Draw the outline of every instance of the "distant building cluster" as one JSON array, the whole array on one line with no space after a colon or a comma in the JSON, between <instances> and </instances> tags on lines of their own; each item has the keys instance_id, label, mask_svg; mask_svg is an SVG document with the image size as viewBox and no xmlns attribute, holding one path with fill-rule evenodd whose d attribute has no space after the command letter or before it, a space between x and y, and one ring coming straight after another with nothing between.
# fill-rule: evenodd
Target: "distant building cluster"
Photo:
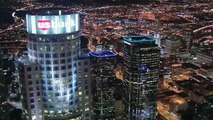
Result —
<instances>
[{"instance_id":1,"label":"distant building cluster","mask_svg":"<svg viewBox=\"0 0 213 120\"><path fill-rule=\"evenodd\" d=\"M78 14L69 15L60 11L44 11L35 16L32 14L27 16L27 20L28 42L27 46L28 50L28 57L23 57L19 59L19 73L23 98L23 105L24 113L29 120L56 119L54 120L81 119L108 119L112 120L117 118L128 119L156 119L157 85L159 81L159 73L160 49L156 43L155 38L146 36L132 36L124 38L124 73L123 88L120 88L122 92L122 101L124 105L124 113L118 113L122 110L117 110L119 102L116 102L118 99L116 90L119 89L114 71L117 63L116 57L116 53L110 50L101 50L88 53L80 46ZM65 24L69 25L74 28L66 28ZM67 22L73 22L72 24L68 24Z\"/></svg>"}]
</instances>

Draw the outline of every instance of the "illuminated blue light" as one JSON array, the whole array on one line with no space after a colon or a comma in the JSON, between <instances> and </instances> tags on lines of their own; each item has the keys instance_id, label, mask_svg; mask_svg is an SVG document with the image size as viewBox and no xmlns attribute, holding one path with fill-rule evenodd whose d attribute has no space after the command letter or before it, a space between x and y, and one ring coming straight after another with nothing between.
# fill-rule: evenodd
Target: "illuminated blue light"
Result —
<instances>
[{"instance_id":1,"label":"illuminated blue light","mask_svg":"<svg viewBox=\"0 0 213 120\"><path fill-rule=\"evenodd\" d=\"M73 85L72 89L73 93L72 94L73 97L76 97L77 93L75 90L77 87L76 85L77 79L76 80L77 76L78 75L74 74L72 76L72 87Z\"/></svg>"},{"instance_id":2,"label":"illuminated blue light","mask_svg":"<svg viewBox=\"0 0 213 120\"><path fill-rule=\"evenodd\" d=\"M154 37L150 36L126 36L128 37L124 37L124 41L127 41L125 43L129 42L129 44L134 43L147 42L155 42L156 40Z\"/></svg>"},{"instance_id":3,"label":"illuminated blue light","mask_svg":"<svg viewBox=\"0 0 213 120\"><path fill-rule=\"evenodd\" d=\"M141 65L138 67L138 71L143 72L141 73L146 73L150 71L149 67L145 65Z\"/></svg>"},{"instance_id":4,"label":"illuminated blue light","mask_svg":"<svg viewBox=\"0 0 213 120\"><path fill-rule=\"evenodd\" d=\"M130 45L132 44L126 41L123 42L126 44Z\"/></svg>"},{"instance_id":5,"label":"illuminated blue light","mask_svg":"<svg viewBox=\"0 0 213 120\"><path fill-rule=\"evenodd\" d=\"M95 52L89 52L89 55L95 57L112 57L117 55L113 52L109 50L103 50L105 51Z\"/></svg>"}]
</instances>

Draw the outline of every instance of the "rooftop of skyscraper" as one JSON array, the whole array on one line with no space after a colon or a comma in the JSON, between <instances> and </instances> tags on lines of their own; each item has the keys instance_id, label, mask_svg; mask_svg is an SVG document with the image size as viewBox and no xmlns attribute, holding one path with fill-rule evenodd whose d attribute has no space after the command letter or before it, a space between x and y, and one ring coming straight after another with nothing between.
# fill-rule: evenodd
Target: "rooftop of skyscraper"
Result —
<instances>
[{"instance_id":1,"label":"rooftop of skyscraper","mask_svg":"<svg viewBox=\"0 0 213 120\"><path fill-rule=\"evenodd\" d=\"M128 37L124 37L124 41L131 42L129 43L142 42L154 42L155 40L155 38L151 36L126 36Z\"/></svg>"},{"instance_id":2,"label":"rooftop of skyscraper","mask_svg":"<svg viewBox=\"0 0 213 120\"><path fill-rule=\"evenodd\" d=\"M62 15L71 14L74 12L66 10L62 8L47 8L49 9L44 8L43 9L39 9L31 11L30 12L31 15Z\"/></svg>"},{"instance_id":3,"label":"rooftop of skyscraper","mask_svg":"<svg viewBox=\"0 0 213 120\"><path fill-rule=\"evenodd\" d=\"M116 55L113 51L107 50L103 50L105 51L93 52L89 52L89 55L95 57L109 57L116 56Z\"/></svg>"}]
</instances>

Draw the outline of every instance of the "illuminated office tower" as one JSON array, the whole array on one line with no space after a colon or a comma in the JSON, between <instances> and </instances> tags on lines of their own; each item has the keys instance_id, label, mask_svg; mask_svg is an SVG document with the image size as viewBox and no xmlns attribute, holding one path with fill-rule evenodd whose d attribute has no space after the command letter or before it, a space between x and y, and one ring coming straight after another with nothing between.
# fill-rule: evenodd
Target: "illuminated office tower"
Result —
<instances>
[{"instance_id":1,"label":"illuminated office tower","mask_svg":"<svg viewBox=\"0 0 213 120\"><path fill-rule=\"evenodd\" d=\"M114 52L110 51L100 51L98 52L90 52L89 54L91 57L91 79L92 95L92 99L93 115L92 119L95 120L114 120L115 118L115 99L114 95L115 77L114 71L116 59L116 55Z\"/></svg>"},{"instance_id":2,"label":"illuminated office tower","mask_svg":"<svg viewBox=\"0 0 213 120\"><path fill-rule=\"evenodd\" d=\"M123 119L126 120L156 120L156 109L157 89L157 85L159 81L159 68L160 52L159 47L155 44L155 40L153 37L147 36L130 36L124 38L124 71L123 90L123 94L122 92L123 97L124 113Z\"/></svg>"},{"instance_id":3,"label":"illuminated office tower","mask_svg":"<svg viewBox=\"0 0 213 120\"><path fill-rule=\"evenodd\" d=\"M38 100L35 96L37 89L41 90L41 100L39 99L39 106L41 106L39 112L35 110L36 106L31 106L31 111L26 110L27 114L31 112L33 114L29 114L29 120L40 120L40 118L34 114L38 112L38 113L43 115L42 119L47 120L61 120L80 119L80 113L78 110L78 104L77 71L77 58L79 50L80 43L79 38L79 14L71 13L64 11L59 10L49 11L43 11L36 11L33 13L26 15L26 21L28 36L28 43L27 45L29 62L38 66L35 71L40 71L31 73L28 71L24 71L24 74L30 74L29 78L24 78L25 83L31 79L38 79L38 82L33 81L33 83L27 85L23 83L23 86L29 95L26 95L26 102L25 104L37 102ZM37 83L41 86L36 88ZM22 62L24 66L26 62Z\"/></svg>"}]
</instances>

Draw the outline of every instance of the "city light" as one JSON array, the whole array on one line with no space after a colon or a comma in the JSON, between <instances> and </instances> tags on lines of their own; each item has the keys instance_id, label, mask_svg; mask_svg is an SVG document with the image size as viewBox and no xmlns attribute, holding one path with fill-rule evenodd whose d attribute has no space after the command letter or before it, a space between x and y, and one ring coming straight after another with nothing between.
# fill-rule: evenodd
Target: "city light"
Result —
<instances>
[{"instance_id":1,"label":"city light","mask_svg":"<svg viewBox=\"0 0 213 120\"><path fill-rule=\"evenodd\" d=\"M213 116L213 39L212 5L212 0L181 0L177 1L173 0L150 0L146 1L138 0L54 0L31 0L17 1L9 0L1 2L0 7L1 20L0 29L0 120L7 120L97 120L205 120L212 120Z\"/></svg>"}]
</instances>

